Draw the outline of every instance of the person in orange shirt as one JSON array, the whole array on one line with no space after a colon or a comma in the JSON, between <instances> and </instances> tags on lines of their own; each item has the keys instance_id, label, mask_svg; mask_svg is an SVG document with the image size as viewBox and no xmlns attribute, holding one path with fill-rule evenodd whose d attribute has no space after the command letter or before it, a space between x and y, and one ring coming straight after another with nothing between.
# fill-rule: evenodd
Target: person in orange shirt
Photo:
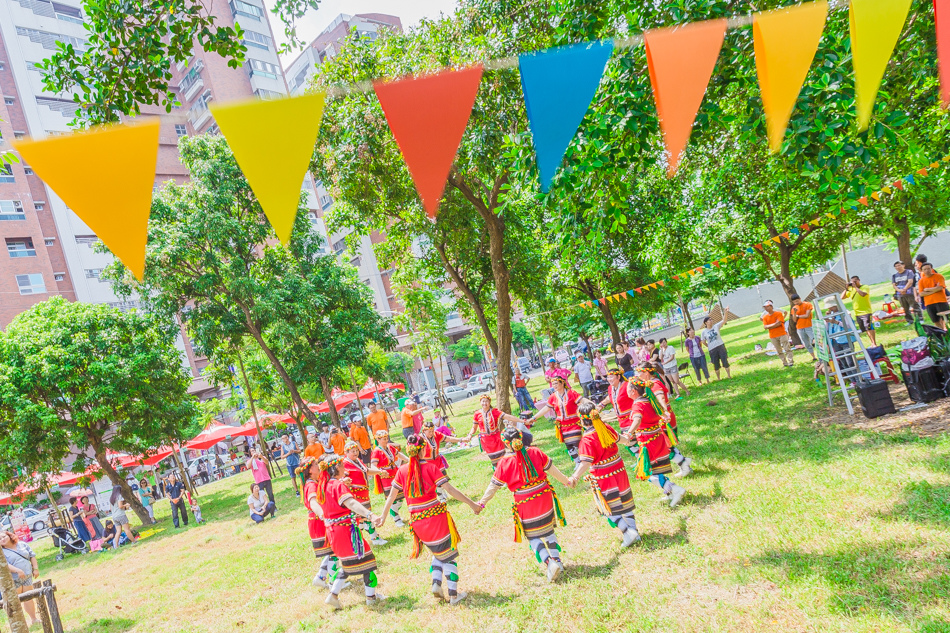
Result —
<instances>
[{"instance_id":1,"label":"person in orange shirt","mask_svg":"<svg viewBox=\"0 0 950 633\"><path fill-rule=\"evenodd\" d=\"M763 305L765 313L762 317L763 326L769 333L771 344L776 351L784 366L788 367L793 366L794 361L789 344L789 338L785 326L785 314L781 311L774 310L774 303L770 300L766 300Z\"/></svg>"},{"instance_id":2,"label":"person in orange shirt","mask_svg":"<svg viewBox=\"0 0 950 633\"><path fill-rule=\"evenodd\" d=\"M308 444L304 452L304 457L312 457L315 459L320 459L325 454L326 450L318 438L315 432L308 433Z\"/></svg>"},{"instance_id":3,"label":"person in orange shirt","mask_svg":"<svg viewBox=\"0 0 950 633\"><path fill-rule=\"evenodd\" d=\"M370 460L372 445L369 435L364 425L362 420L355 420L351 423L349 435L351 439L359 445L359 459L365 464L369 464Z\"/></svg>"},{"instance_id":4,"label":"person in orange shirt","mask_svg":"<svg viewBox=\"0 0 950 633\"><path fill-rule=\"evenodd\" d=\"M803 301L797 293L790 296L791 304L790 317L803 344L811 356L813 361L817 361L814 351L814 337L812 325L812 317L814 309L813 304Z\"/></svg>"},{"instance_id":5,"label":"person in orange shirt","mask_svg":"<svg viewBox=\"0 0 950 633\"><path fill-rule=\"evenodd\" d=\"M371 401L368 405L370 412L366 418L369 428L373 437L375 438L378 431L382 430L389 431L389 422L387 412L378 410L376 402Z\"/></svg>"},{"instance_id":6,"label":"person in orange shirt","mask_svg":"<svg viewBox=\"0 0 950 633\"><path fill-rule=\"evenodd\" d=\"M344 457L344 449L346 441L346 436L340 428L336 427L331 428L330 444L335 454Z\"/></svg>"},{"instance_id":7,"label":"person in orange shirt","mask_svg":"<svg viewBox=\"0 0 950 633\"><path fill-rule=\"evenodd\" d=\"M928 262L921 265L921 277L918 283L918 290L929 317L936 327L945 329L946 320L945 316L950 310L946 293L946 280L941 274L935 272L932 264Z\"/></svg>"}]
</instances>

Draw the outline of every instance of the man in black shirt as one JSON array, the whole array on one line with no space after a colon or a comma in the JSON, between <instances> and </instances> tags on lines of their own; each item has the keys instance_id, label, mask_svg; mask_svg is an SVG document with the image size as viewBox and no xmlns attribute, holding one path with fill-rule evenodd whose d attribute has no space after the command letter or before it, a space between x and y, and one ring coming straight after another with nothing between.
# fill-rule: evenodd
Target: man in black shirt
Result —
<instances>
[{"instance_id":1,"label":"man in black shirt","mask_svg":"<svg viewBox=\"0 0 950 633\"><path fill-rule=\"evenodd\" d=\"M166 490L171 506L173 524L175 528L179 528L179 511L186 527L189 521L185 499L186 488L182 482L178 480L176 475L173 471L169 476Z\"/></svg>"},{"instance_id":2,"label":"man in black shirt","mask_svg":"<svg viewBox=\"0 0 950 633\"><path fill-rule=\"evenodd\" d=\"M916 273L913 269L907 269L902 261L898 261L893 264L896 271L892 276L892 281L895 291L895 295L903 309L905 318L908 324L912 324L915 316L921 317L920 307L915 297L915 292L917 285L918 277Z\"/></svg>"}]
</instances>

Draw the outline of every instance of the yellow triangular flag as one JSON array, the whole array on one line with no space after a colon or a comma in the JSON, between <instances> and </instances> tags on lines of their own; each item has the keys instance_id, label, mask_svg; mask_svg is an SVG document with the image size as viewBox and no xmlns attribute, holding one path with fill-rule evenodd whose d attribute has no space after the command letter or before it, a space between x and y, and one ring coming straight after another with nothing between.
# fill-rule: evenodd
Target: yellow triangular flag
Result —
<instances>
[{"instance_id":1,"label":"yellow triangular flag","mask_svg":"<svg viewBox=\"0 0 950 633\"><path fill-rule=\"evenodd\" d=\"M930 164L930 168L935 168L939 167L939 162L934 162Z\"/></svg>"},{"instance_id":2,"label":"yellow triangular flag","mask_svg":"<svg viewBox=\"0 0 950 633\"><path fill-rule=\"evenodd\" d=\"M777 243L781 241L781 236L776 236L770 239L773 241Z\"/></svg>"},{"instance_id":3,"label":"yellow triangular flag","mask_svg":"<svg viewBox=\"0 0 950 633\"><path fill-rule=\"evenodd\" d=\"M885 194L889 194L888 195L892 193L892 191L890 187L884 187L883 189L882 187L881 193Z\"/></svg>"},{"instance_id":4,"label":"yellow triangular flag","mask_svg":"<svg viewBox=\"0 0 950 633\"><path fill-rule=\"evenodd\" d=\"M851 48L855 75L855 88L859 130L867 129L876 96L882 80L885 69L902 30L912 0L851 0L849 11L850 21Z\"/></svg>"},{"instance_id":5,"label":"yellow triangular flag","mask_svg":"<svg viewBox=\"0 0 950 633\"><path fill-rule=\"evenodd\" d=\"M248 101L211 107L211 111L244 174L281 242L286 244L290 239L300 200L301 186L310 163L319 131L325 100L325 92L290 98Z\"/></svg>"},{"instance_id":6,"label":"yellow triangular flag","mask_svg":"<svg viewBox=\"0 0 950 633\"><path fill-rule=\"evenodd\" d=\"M877 201L879 201L882 193L877 191L871 194L871 198Z\"/></svg>"},{"instance_id":7,"label":"yellow triangular flag","mask_svg":"<svg viewBox=\"0 0 950 633\"><path fill-rule=\"evenodd\" d=\"M159 144L159 121L155 119L146 123L98 128L87 132L51 137L42 140L15 142L13 146L36 173L126 266L141 281L144 272L147 231Z\"/></svg>"},{"instance_id":8,"label":"yellow triangular flag","mask_svg":"<svg viewBox=\"0 0 950 633\"><path fill-rule=\"evenodd\" d=\"M796 101L819 44L827 14L827 2L821 0L781 9L757 13L753 17L753 32L756 67L762 99L767 121L770 146L773 152L778 152Z\"/></svg>"}]
</instances>

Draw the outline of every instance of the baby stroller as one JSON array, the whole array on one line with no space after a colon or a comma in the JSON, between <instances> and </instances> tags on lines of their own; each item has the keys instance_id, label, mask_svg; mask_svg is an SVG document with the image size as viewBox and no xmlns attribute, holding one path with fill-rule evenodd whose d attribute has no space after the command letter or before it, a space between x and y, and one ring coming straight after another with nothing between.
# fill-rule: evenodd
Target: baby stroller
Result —
<instances>
[{"instance_id":1,"label":"baby stroller","mask_svg":"<svg viewBox=\"0 0 950 633\"><path fill-rule=\"evenodd\" d=\"M601 379L596 379L590 384L589 391L589 399L596 404L598 404L606 398L608 393L609 387L608 381Z\"/></svg>"},{"instance_id":2,"label":"baby stroller","mask_svg":"<svg viewBox=\"0 0 950 633\"><path fill-rule=\"evenodd\" d=\"M57 561L63 560L65 555L77 553L83 554L88 552L87 544L76 535L68 529L64 527L52 527L49 531L54 547L58 547L59 551L56 556Z\"/></svg>"}]
</instances>

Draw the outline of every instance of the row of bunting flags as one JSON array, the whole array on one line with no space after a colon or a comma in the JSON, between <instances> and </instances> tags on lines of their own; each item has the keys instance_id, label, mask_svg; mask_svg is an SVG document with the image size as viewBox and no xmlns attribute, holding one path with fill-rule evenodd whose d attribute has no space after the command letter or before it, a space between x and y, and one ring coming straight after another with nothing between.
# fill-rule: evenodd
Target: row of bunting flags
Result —
<instances>
[{"instance_id":1,"label":"row of bunting flags","mask_svg":"<svg viewBox=\"0 0 950 633\"><path fill-rule=\"evenodd\" d=\"M593 308L598 303L605 305L641 295L647 292L664 287L671 281L686 281L694 276L703 274L707 271L745 256L754 255L756 251L763 251L770 241L777 243L784 239L789 239L793 236L798 236L847 213L846 208L842 207L836 212L827 212L764 241L746 247L739 251L682 272L667 279L659 279L636 288L619 292L594 300L580 302L576 307ZM859 210L859 205L869 207L872 201L879 201L886 196L893 194L897 191L903 191L908 184L914 185L919 178L928 176L931 172L950 163L950 155L946 155L911 174L899 179L868 196L861 196L855 204L850 206L851 211ZM576 306L572 305L561 309L571 309ZM543 314L557 311L553 310Z\"/></svg>"},{"instance_id":2,"label":"row of bunting flags","mask_svg":"<svg viewBox=\"0 0 950 633\"><path fill-rule=\"evenodd\" d=\"M159 122L155 120L142 124L123 125L36 141L15 142L14 146L35 171L140 280L144 272L147 227L159 142ZM211 111L280 241L288 243L298 209L300 190L319 132L326 94L319 93L290 98L252 101L212 106ZM484 66L480 65L372 84L429 217L434 218L481 82ZM542 190L547 192L568 148L592 102L615 44L611 39L561 47L520 55L518 64ZM674 174L718 58L729 23L724 18L647 31L643 37L655 103L669 158L669 173ZM827 18L828 2L821 0L751 15L755 61L772 150L778 152L799 92L814 58ZM878 87L909 11L911 0L850 0L850 29L859 129L867 128ZM950 48L950 0L935 0L941 60ZM944 97L950 100L948 65L940 63Z\"/></svg>"}]
</instances>

